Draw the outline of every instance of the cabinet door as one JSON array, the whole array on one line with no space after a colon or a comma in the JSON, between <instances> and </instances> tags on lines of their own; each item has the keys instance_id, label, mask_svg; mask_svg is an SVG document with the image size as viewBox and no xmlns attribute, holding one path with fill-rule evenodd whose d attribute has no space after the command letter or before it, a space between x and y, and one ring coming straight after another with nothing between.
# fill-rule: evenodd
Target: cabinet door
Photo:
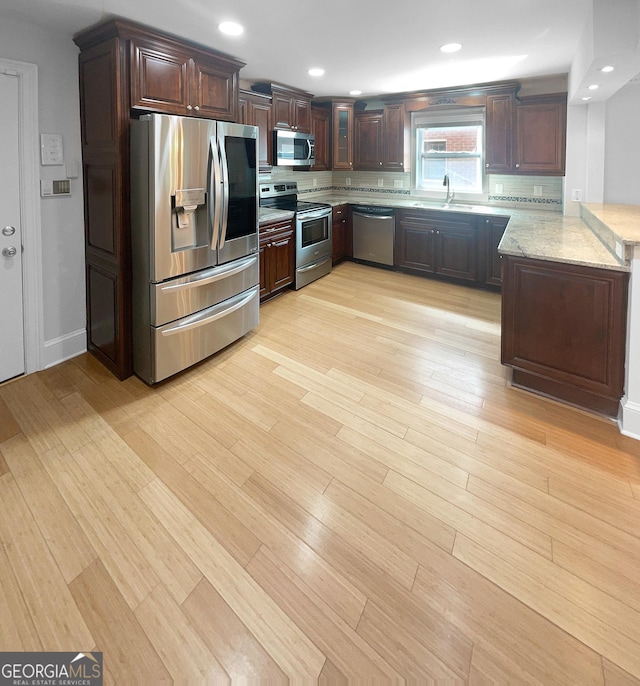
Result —
<instances>
[{"instance_id":1,"label":"cabinet door","mask_svg":"<svg viewBox=\"0 0 640 686\"><path fill-rule=\"evenodd\" d=\"M405 113L403 105L386 105L384 111L383 141L384 149L383 168L389 171L404 171L405 121Z\"/></svg>"},{"instance_id":2,"label":"cabinet door","mask_svg":"<svg viewBox=\"0 0 640 686\"><path fill-rule=\"evenodd\" d=\"M477 271L477 236L475 226L473 222L467 224L448 222L437 222L435 229L435 249L436 261L435 270L437 274L470 281L476 281Z\"/></svg>"},{"instance_id":3,"label":"cabinet door","mask_svg":"<svg viewBox=\"0 0 640 686\"><path fill-rule=\"evenodd\" d=\"M332 169L351 171L353 168L353 156L354 112L353 105L333 105L332 130L333 135L332 144Z\"/></svg>"},{"instance_id":4,"label":"cabinet door","mask_svg":"<svg viewBox=\"0 0 640 686\"><path fill-rule=\"evenodd\" d=\"M264 301L292 284L295 276L295 246L293 226L293 220L283 220L269 223L260 227L260 300Z\"/></svg>"},{"instance_id":5,"label":"cabinet door","mask_svg":"<svg viewBox=\"0 0 640 686\"><path fill-rule=\"evenodd\" d=\"M311 168L315 171L323 171L331 169L330 151L330 114L329 110L323 107L312 107L312 127L311 131L315 139L315 163Z\"/></svg>"},{"instance_id":6,"label":"cabinet door","mask_svg":"<svg viewBox=\"0 0 640 686\"><path fill-rule=\"evenodd\" d=\"M515 167L518 172L523 173L558 175L563 175L565 166L566 128L566 98L560 101L551 99L545 100L540 96L536 101L529 100L516 108L516 144Z\"/></svg>"},{"instance_id":7,"label":"cabinet door","mask_svg":"<svg viewBox=\"0 0 640 686\"><path fill-rule=\"evenodd\" d=\"M502 317L502 363L514 367L514 381L519 384L578 405L616 416L623 390L625 349L628 273L588 267L505 256Z\"/></svg>"},{"instance_id":8,"label":"cabinet door","mask_svg":"<svg viewBox=\"0 0 640 686\"><path fill-rule=\"evenodd\" d=\"M488 95L486 99L486 133L485 168L488 173L511 173L513 168L512 145L514 126L514 119L515 97L513 93Z\"/></svg>"},{"instance_id":9,"label":"cabinet door","mask_svg":"<svg viewBox=\"0 0 640 686\"><path fill-rule=\"evenodd\" d=\"M486 218L484 219L479 219L479 248L484 251L484 283L490 285L501 286L502 282L501 271L502 261L497 249L509 219L503 218Z\"/></svg>"},{"instance_id":10,"label":"cabinet door","mask_svg":"<svg viewBox=\"0 0 640 686\"><path fill-rule=\"evenodd\" d=\"M278 291L291 285L294 279L294 263L295 258L294 254L295 246L292 232L285 234L280 234L272 239L269 258L271 262L272 275L271 292Z\"/></svg>"},{"instance_id":11,"label":"cabinet door","mask_svg":"<svg viewBox=\"0 0 640 686\"><path fill-rule=\"evenodd\" d=\"M190 59L189 54L154 41L148 41L138 37L131 40L130 56L131 60L131 83L130 88L132 108L172 114L186 115L189 96L189 69Z\"/></svg>"},{"instance_id":12,"label":"cabinet door","mask_svg":"<svg viewBox=\"0 0 640 686\"><path fill-rule=\"evenodd\" d=\"M258 159L260 172L267 172L271 171L272 165L272 114L271 99L263 96L248 97L247 104L247 119L246 123L258 127Z\"/></svg>"},{"instance_id":13,"label":"cabinet door","mask_svg":"<svg viewBox=\"0 0 640 686\"><path fill-rule=\"evenodd\" d=\"M380 170L383 165L383 151L382 147L383 135L383 115L381 111L368 112L358 113L355 118L355 153L354 168L362 170Z\"/></svg>"},{"instance_id":14,"label":"cabinet door","mask_svg":"<svg viewBox=\"0 0 640 686\"><path fill-rule=\"evenodd\" d=\"M262 239L261 237L259 244L259 270L260 300L263 300L270 295L270 276L267 261L268 239Z\"/></svg>"},{"instance_id":15,"label":"cabinet door","mask_svg":"<svg viewBox=\"0 0 640 686\"><path fill-rule=\"evenodd\" d=\"M435 271L434 241L435 235L435 223L426 218L415 215L399 212L396 216L396 238L394 254L394 261L397 266L431 273Z\"/></svg>"},{"instance_id":16,"label":"cabinet door","mask_svg":"<svg viewBox=\"0 0 640 686\"><path fill-rule=\"evenodd\" d=\"M238 116L237 107L237 72L219 60L202 55L198 55L192 60L191 65L192 74L189 106L193 108L190 112L197 116L221 120L236 121Z\"/></svg>"},{"instance_id":17,"label":"cabinet door","mask_svg":"<svg viewBox=\"0 0 640 686\"><path fill-rule=\"evenodd\" d=\"M310 99L298 98L294 98L293 103L293 128L298 131L306 133L311 133L311 104Z\"/></svg>"},{"instance_id":18,"label":"cabinet door","mask_svg":"<svg viewBox=\"0 0 640 686\"><path fill-rule=\"evenodd\" d=\"M273 126L277 129L292 129L294 125L294 114L293 99L290 95L274 92L272 98Z\"/></svg>"},{"instance_id":19,"label":"cabinet door","mask_svg":"<svg viewBox=\"0 0 640 686\"><path fill-rule=\"evenodd\" d=\"M346 239L347 213L347 209L346 205L341 205L333 208L332 233L332 259L334 265L339 262L345 257Z\"/></svg>"}]
</instances>

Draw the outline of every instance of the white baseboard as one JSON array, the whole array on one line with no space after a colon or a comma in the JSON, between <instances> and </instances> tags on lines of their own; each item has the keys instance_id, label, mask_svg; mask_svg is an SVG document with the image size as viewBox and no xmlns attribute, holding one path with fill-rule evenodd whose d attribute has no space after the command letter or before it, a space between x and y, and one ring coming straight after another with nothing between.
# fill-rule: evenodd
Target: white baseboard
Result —
<instances>
[{"instance_id":1,"label":"white baseboard","mask_svg":"<svg viewBox=\"0 0 640 686\"><path fill-rule=\"evenodd\" d=\"M44 369L48 368L86 352L86 330L82 329L48 341L44 342Z\"/></svg>"},{"instance_id":2,"label":"white baseboard","mask_svg":"<svg viewBox=\"0 0 640 686\"><path fill-rule=\"evenodd\" d=\"M632 402L625 398L621 403L621 416L618 420L619 431L624 435L640 440L640 403Z\"/></svg>"}]
</instances>

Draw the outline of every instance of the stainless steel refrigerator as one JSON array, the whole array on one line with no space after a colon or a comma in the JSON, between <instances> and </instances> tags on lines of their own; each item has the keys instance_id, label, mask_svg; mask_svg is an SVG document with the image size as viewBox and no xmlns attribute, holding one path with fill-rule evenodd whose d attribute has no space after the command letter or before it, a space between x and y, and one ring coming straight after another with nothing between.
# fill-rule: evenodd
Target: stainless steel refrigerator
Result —
<instances>
[{"instance_id":1,"label":"stainless steel refrigerator","mask_svg":"<svg viewBox=\"0 0 640 686\"><path fill-rule=\"evenodd\" d=\"M131 198L133 285L134 372L149 384L158 382L202 360L238 339L259 323L259 289L257 127L196 118L151 114L131 121Z\"/></svg>"}]
</instances>

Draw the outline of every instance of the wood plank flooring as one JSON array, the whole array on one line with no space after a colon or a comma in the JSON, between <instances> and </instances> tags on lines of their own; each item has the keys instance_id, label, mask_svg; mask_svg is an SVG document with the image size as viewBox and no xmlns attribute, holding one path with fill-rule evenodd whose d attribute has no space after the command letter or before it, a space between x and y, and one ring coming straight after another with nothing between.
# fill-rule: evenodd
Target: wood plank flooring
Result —
<instances>
[{"instance_id":1,"label":"wood plank flooring","mask_svg":"<svg viewBox=\"0 0 640 686\"><path fill-rule=\"evenodd\" d=\"M276 683L402 683L640 685L640 443L621 436L614 423L508 387L508 371L499 364L500 296L346 262L320 281L262 306L260 327L219 355L152 389L134 377L119 383L88 354L0 387L0 651L97 650L104 653L105 684Z\"/></svg>"}]
</instances>

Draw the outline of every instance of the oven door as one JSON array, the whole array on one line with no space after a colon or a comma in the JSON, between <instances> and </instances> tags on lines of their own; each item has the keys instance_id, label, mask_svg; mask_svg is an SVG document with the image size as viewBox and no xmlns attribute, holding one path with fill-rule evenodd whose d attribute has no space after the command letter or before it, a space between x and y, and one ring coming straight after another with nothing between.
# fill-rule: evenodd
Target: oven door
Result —
<instances>
[{"instance_id":1,"label":"oven door","mask_svg":"<svg viewBox=\"0 0 640 686\"><path fill-rule=\"evenodd\" d=\"M332 208L328 208L296 216L296 267L304 266L332 254L332 234L331 230L332 220Z\"/></svg>"}]
</instances>

